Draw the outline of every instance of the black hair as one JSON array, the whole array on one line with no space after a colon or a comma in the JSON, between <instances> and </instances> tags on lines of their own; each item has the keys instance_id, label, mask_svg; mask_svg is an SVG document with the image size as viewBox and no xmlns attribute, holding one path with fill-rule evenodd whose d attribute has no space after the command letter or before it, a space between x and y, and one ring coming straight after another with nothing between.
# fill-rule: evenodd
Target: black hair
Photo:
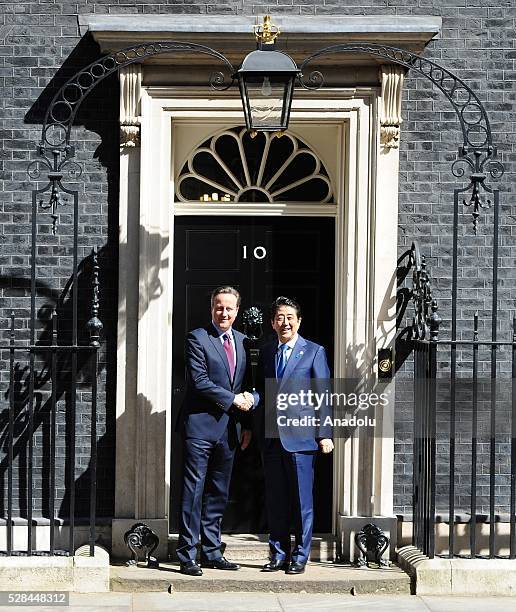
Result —
<instances>
[{"instance_id":1,"label":"black hair","mask_svg":"<svg viewBox=\"0 0 516 612\"><path fill-rule=\"evenodd\" d=\"M296 312L297 318L300 319L302 315L301 314L301 308L298 302L293 299L283 296L278 296L273 302L271 306L271 320L275 320L274 319L278 310L282 306L288 306L293 308Z\"/></svg>"}]
</instances>

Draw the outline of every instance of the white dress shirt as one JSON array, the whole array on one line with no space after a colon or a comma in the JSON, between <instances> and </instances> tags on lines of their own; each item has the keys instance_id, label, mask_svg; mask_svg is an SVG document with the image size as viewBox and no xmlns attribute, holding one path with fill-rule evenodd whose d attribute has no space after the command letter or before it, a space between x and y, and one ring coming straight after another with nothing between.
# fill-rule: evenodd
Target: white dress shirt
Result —
<instances>
[{"instance_id":1,"label":"white dress shirt","mask_svg":"<svg viewBox=\"0 0 516 612\"><path fill-rule=\"evenodd\" d=\"M285 343L288 348L284 349L285 351L285 359L287 364L292 352L294 347L298 339L298 335L297 332L292 339L286 343L278 342L277 352L275 358L275 366L277 371L281 354L280 349Z\"/></svg>"},{"instance_id":2,"label":"white dress shirt","mask_svg":"<svg viewBox=\"0 0 516 612\"><path fill-rule=\"evenodd\" d=\"M217 333L219 337L219 339L222 345L224 345L224 335L226 335L227 334L230 340L235 358L235 365L236 363L236 349L234 337L231 326L228 330L225 331L221 330L212 320L212 324Z\"/></svg>"}]
</instances>

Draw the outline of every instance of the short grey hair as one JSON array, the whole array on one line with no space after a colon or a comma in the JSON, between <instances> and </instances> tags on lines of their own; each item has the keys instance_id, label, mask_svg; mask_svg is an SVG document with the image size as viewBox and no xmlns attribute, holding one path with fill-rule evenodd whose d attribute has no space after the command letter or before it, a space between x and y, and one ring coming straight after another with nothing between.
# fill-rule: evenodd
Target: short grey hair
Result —
<instances>
[{"instance_id":1,"label":"short grey hair","mask_svg":"<svg viewBox=\"0 0 516 612\"><path fill-rule=\"evenodd\" d=\"M235 296L237 300L237 307L239 307L241 302L241 298L240 294L234 287L230 286L220 286L213 290L211 294L211 306L213 309L215 299L217 295L222 294L230 294Z\"/></svg>"}]
</instances>

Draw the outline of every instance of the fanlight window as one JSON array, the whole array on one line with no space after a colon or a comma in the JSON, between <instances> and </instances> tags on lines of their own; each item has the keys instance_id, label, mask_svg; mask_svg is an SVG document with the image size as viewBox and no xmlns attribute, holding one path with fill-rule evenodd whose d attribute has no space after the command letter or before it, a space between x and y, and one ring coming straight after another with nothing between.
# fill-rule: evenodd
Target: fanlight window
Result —
<instances>
[{"instance_id":1,"label":"fanlight window","mask_svg":"<svg viewBox=\"0 0 516 612\"><path fill-rule=\"evenodd\" d=\"M235 127L215 135L193 150L182 167L176 182L176 194L179 201L186 202L266 202L313 202L328 203L333 202L333 192L328 173L318 156L301 140L290 134L285 134L279 138L270 133L259 132L253 139L245 127Z\"/></svg>"}]
</instances>

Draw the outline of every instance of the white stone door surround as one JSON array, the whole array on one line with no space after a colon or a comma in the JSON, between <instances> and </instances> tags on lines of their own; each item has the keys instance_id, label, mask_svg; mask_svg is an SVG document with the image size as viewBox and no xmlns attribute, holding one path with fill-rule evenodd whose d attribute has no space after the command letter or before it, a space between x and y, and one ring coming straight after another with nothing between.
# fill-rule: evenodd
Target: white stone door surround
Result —
<instances>
[{"instance_id":1,"label":"white stone door surround","mask_svg":"<svg viewBox=\"0 0 516 612\"><path fill-rule=\"evenodd\" d=\"M214 214L228 214L228 204L203 206L174 205L173 123L194 126L206 122L237 125L242 122L241 99L227 92L218 94L161 87L150 87L141 89L140 146L123 147L120 158L120 235L115 507L112 536L114 554L124 556L123 532L140 519L157 530L161 540L158 556L166 556L170 475L170 418L172 357L173 231L175 214ZM292 113L292 131L298 126L332 125L341 136L342 152L336 178L339 195L336 206L231 204L232 214L322 214L336 217L335 336L335 375L341 377L374 376L377 349L394 343L396 300L398 149L383 147L380 142L381 87L330 89L313 93L296 93ZM386 413L378 419L375 439L362 440L360 436L335 442L333 495L334 525L345 558L350 556L350 524L369 522L361 517L373 517L386 528L385 517L392 517L393 415Z\"/></svg>"}]
</instances>

